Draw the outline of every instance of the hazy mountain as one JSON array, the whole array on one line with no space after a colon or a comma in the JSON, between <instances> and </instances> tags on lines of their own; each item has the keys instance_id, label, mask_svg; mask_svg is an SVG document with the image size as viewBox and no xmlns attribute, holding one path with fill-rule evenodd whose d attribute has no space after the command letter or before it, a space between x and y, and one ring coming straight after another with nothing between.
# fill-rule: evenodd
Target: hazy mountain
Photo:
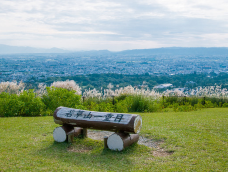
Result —
<instances>
[{"instance_id":1,"label":"hazy mountain","mask_svg":"<svg viewBox=\"0 0 228 172\"><path fill-rule=\"evenodd\" d=\"M208 47L210 48L202 47L186 47L188 48L182 47L169 47L168 48L164 48L144 49L139 49L127 50L116 52L112 52L107 50L89 51L84 51L74 52L75 54L82 55L86 55L90 56L99 55L103 56L108 55L200 55L206 56L223 55L223 56L226 55L228 56L228 48L226 47Z\"/></svg>"},{"instance_id":2,"label":"hazy mountain","mask_svg":"<svg viewBox=\"0 0 228 172\"><path fill-rule=\"evenodd\" d=\"M119 52L120 54L137 55L159 55L163 54L170 55L211 55L228 55L228 48L226 47L208 47L210 48L202 47L186 47L188 48L182 47L170 47L168 48L164 48L146 49L141 49L127 50Z\"/></svg>"},{"instance_id":3,"label":"hazy mountain","mask_svg":"<svg viewBox=\"0 0 228 172\"><path fill-rule=\"evenodd\" d=\"M0 54L6 54L27 53L73 53L82 56L97 56L118 55L163 55L161 54L168 55L202 55L206 56L219 55L227 55L228 57L228 48L226 47L208 47L210 48L202 47L186 47L188 48L182 47L172 47L164 48L144 49L138 49L128 50L117 52L113 52L106 50L105 50L77 51L78 52L69 51L57 48L46 49L40 48L26 47L16 46L12 46L0 44Z\"/></svg>"},{"instance_id":4,"label":"hazy mountain","mask_svg":"<svg viewBox=\"0 0 228 172\"><path fill-rule=\"evenodd\" d=\"M9 54L26 53L66 53L70 51L63 50L58 48L45 49L41 48L26 47L18 46L12 46L0 44L0 54Z\"/></svg>"}]
</instances>

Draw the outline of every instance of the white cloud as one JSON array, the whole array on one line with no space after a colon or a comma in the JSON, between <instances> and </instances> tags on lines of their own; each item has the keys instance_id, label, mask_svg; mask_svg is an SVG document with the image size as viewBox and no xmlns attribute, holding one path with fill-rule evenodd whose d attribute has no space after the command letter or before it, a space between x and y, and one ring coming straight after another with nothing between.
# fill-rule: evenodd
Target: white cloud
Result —
<instances>
[{"instance_id":1,"label":"white cloud","mask_svg":"<svg viewBox=\"0 0 228 172\"><path fill-rule=\"evenodd\" d=\"M211 0L174 0L170 1L166 0L159 0L158 3L164 6L172 12L177 14L174 15L189 17L198 18L217 19L227 19L228 15L228 9L227 11L228 6L228 2L225 0L215 0L217 1Z\"/></svg>"},{"instance_id":2,"label":"white cloud","mask_svg":"<svg viewBox=\"0 0 228 172\"><path fill-rule=\"evenodd\" d=\"M28 0L0 0L0 22L2 23L0 29L0 43L4 44L43 47L56 47L82 49L104 49L117 50L139 48L150 48L170 46L227 46L227 36L228 3L224 0L174 0L170 1L166 0L159 0L155 1L147 0L142 0L138 1L134 0L128 1L118 0L114 1L108 0L86 0L82 1L76 0L51 0L47 1L41 0L32 1Z\"/></svg>"}]
</instances>

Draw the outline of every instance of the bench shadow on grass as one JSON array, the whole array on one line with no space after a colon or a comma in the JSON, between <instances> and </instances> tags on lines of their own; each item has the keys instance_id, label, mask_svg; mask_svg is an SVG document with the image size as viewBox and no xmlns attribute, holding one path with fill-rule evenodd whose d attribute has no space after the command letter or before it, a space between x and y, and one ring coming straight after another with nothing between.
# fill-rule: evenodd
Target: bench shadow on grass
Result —
<instances>
[{"instance_id":1,"label":"bench shadow on grass","mask_svg":"<svg viewBox=\"0 0 228 172\"><path fill-rule=\"evenodd\" d=\"M103 141L100 141L87 138L85 139L80 139L76 138L72 144L67 142L59 143L53 141L53 144L43 149L39 150L41 154L47 158L53 159L60 162L68 163L72 166L90 167L91 168L105 170L109 169L110 170L119 170L117 169L125 170L129 170L135 166L133 165L137 162L135 159L148 151L148 147L147 149L146 146L139 145L136 143L126 148L122 151L113 151L108 149L104 149L103 145Z\"/></svg>"}]
</instances>

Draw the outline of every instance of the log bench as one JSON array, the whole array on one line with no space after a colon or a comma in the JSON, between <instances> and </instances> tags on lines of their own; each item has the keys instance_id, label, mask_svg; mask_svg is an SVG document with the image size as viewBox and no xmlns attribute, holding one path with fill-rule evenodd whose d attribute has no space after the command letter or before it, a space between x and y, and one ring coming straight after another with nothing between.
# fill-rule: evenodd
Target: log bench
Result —
<instances>
[{"instance_id":1,"label":"log bench","mask_svg":"<svg viewBox=\"0 0 228 172\"><path fill-rule=\"evenodd\" d=\"M55 141L60 142L68 141L69 142L73 142L74 137L78 137L79 136L83 137L87 137L87 129L92 129L112 131L116 133L114 133L108 137L104 137L104 147L107 147L112 150L116 150L120 151L139 140L139 133L141 129L142 125L142 119L140 115L132 114L115 113L101 112L89 111L83 110L64 107L58 107L55 111L53 115L55 123L61 125L61 126L54 129L53 133L53 137Z\"/></svg>"}]
</instances>

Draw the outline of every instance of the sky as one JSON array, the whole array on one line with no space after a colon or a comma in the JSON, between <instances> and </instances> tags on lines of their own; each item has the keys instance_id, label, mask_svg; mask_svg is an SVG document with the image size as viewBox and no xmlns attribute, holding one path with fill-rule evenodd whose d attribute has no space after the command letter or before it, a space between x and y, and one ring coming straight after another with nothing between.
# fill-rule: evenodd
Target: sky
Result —
<instances>
[{"instance_id":1,"label":"sky","mask_svg":"<svg viewBox=\"0 0 228 172\"><path fill-rule=\"evenodd\" d=\"M166 47L228 47L228 0L63 0L0 0L0 44L19 46L27 46L41 48L50 48L55 47L70 50L104 50L117 51L133 49L144 49Z\"/></svg>"}]
</instances>

